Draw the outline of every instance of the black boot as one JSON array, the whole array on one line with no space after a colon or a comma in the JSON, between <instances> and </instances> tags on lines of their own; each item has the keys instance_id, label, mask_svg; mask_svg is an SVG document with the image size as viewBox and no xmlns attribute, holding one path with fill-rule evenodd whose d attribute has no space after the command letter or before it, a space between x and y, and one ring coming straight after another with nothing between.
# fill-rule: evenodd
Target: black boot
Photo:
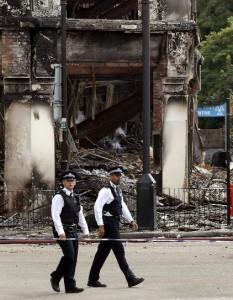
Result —
<instances>
[{"instance_id":1,"label":"black boot","mask_svg":"<svg viewBox=\"0 0 233 300\"><path fill-rule=\"evenodd\" d=\"M144 278L139 278L134 274L130 268L129 267L125 274L126 279L128 283L128 287L132 287L137 285L144 281Z\"/></svg>"},{"instance_id":2,"label":"black boot","mask_svg":"<svg viewBox=\"0 0 233 300\"><path fill-rule=\"evenodd\" d=\"M83 288L73 287L72 289L68 289L64 292L67 293L79 293L84 291L84 289Z\"/></svg>"},{"instance_id":3,"label":"black boot","mask_svg":"<svg viewBox=\"0 0 233 300\"><path fill-rule=\"evenodd\" d=\"M128 285L128 287L132 287L137 285L143 282L144 280L144 278L139 278L135 276L127 279Z\"/></svg>"},{"instance_id":4,"label":"black boot","mask_svg":"<svg viewBox=\"0 0 233 300\"><path fill-rule=\"evenodd\" d=\"M53 276L51 276L50 281L52 289L57 292L60 292L59 281Z\"/></svg>"},{"instance_id":5,"label":"black boot","mask_svg":"<svg viewBox=\"0 0 233 300\"><path fill-rule=\"evenodd\" d=\"M87 285L91 287L107 287L107 285L105 284L103 284L99 281L96 281L92 282L88 282L88 284Z\"/></svg>"}]
</instances>

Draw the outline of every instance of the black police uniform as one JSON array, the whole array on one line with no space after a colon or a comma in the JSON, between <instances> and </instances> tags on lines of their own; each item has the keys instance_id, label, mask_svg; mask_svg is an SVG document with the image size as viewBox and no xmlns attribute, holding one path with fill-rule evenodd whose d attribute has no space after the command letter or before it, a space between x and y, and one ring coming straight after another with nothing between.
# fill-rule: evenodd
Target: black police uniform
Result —
<instances>
[{"instance_id":1,"label":"black police uniform","mask_svg":"<svg viewBox=\"0 0 233 300\"><path fill-rule=\"evenodd\" d=\"M88 285L94 287L105 287L106 285L99 282L99 277L100 271L103 265L111 250L113 250L114 254L116 258L120 268L124 274L128 283L129 287L138 284L144 280L143 278L137 278L131 270L126 260L125 253L123 245L121 241L113 241L101 241L99 245L92 264L91 269L89 274ZM119 224L122 213L122 201L120 189L117 187L116 191L110 184L108 187L111 191L114 199L111 203L104 205L103 210L103 218L105 233L103 238L110 239L120 239ZM108 213L112 216L108 216L107 212Z\"/></svg>"},{"instance_id":2,"label":"black police uniform","mask_svg":"<svg viewBox=\"0 0 233 300\"><path fill-rule=\"evenodd\" d=\"M77 227L79 220L78 215L80 211L80 207L79 196L76 194L69 196L62 190L58 192L63 198L64 202L64 206L60 215L64 230L67 238L72 238L75 240L67 240L63 241L57 240L62 250L64 256L61 259L57 267L56 271L52 272L51 275L55 280L60 281L63 276L64 278L65 290L67 292L74 289L76 285L74 278L77 260L78 250L78 242ZM58 238L58 235L53 225L54 237Z\"/></svg>"}]
</instances>

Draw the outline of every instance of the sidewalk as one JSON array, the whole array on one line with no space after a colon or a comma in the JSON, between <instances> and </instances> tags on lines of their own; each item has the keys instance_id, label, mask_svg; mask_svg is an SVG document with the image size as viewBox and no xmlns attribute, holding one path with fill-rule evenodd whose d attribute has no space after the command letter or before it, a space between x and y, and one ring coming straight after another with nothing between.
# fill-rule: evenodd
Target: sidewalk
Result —
<instances>
[{"instance_id":1,"label":"sidewalk","mask_svg":"<svg viewBox=\"0 0 233 300\"><path fill-rule=\"evenodd\" d=\"M109 257L101 273L101 281L107 284L107 288L96 289L86 287L88 273L98 244L86 245L80 245L78 268L76 274L78 286L87 288L80 294L64 294L63 282L61 285L62 293L56 293L52 291L49 282L49 275L58 262L61 252L57 245L0 245L0 264L1 268L0 277L0 300L7 300L67 299L100 300L109 300L176 299L233 299L233 242L180 242L164 243L152 243L134 244L130 243L126 245L126 255L130 265L136 274L145 278L145 282L134 288L129 289L112 253Z\"/></svg>"}]
</instances>

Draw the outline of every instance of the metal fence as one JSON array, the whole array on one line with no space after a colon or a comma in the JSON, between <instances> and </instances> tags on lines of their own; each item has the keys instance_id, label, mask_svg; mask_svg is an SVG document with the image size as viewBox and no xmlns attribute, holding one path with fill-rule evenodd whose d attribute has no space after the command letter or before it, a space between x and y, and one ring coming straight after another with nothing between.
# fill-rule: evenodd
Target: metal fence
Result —
<instances>
[{"instance_id":1,"label":"metal fence","mask_svg":"<svg viewBox=\"0 0 233 300\"><path fill-rule=\"evenodd\" d=\"M185 231L202 230L219 229L224 228L227 224L227 190L223 188L204 188L200 189L192 188L179 190L168 189L163 190L161 196L157 198L157 216L158 228L162 230L174 230Z\"/></svg>"},{"instance_id":2,"label":"metal fence","mask_svg":"<svg viewBox=\"0 0 233 300\"><path fill-rule=\"evenodd\" d=\"M0 230L8 229L19 230L42 229L47 227L51 225L50 208L51 204L51 200L54 194L54 190L32 190L30 191L12 191L2 192L0 195Z\"/></svg>"},{"instance_id":3,"label":"metal fence","mask_svg":"<svg viewBox=\"0 0 233 300\"><path fill-rule=\"evenodd\" d=\"M222 188L204 188L202 189L190 188L188 189L163 189L156 198L156 208L155 221L157 221L158 229L164 231L170 231L172 230L183 231L204 230L224 228L227 224L227 210L226 189ZM2 192L0 195L0 230L39 230L47 228L52 224L50 213L51 200L55 191L42 190L38 191L32 191ZM125 196L125 200L133 216L136 217L136 188L130 191L130 197ZM87 215L87 220L93 219L93 208L94 202L84 197L81 200L84 210ZM93 224L89 224L91 228Z\"/></svg>"}]
</instances>

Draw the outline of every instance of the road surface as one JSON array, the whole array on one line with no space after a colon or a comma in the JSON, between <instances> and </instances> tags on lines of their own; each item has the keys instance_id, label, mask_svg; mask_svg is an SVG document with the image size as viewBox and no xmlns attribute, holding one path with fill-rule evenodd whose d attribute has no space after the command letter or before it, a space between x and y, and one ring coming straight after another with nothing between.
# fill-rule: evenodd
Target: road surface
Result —
<instances>
[{"instance_id":1,"label":"road surface","mask_svg":"<svg viewBox=\"0 0 233 300\"><path fill-rule=\"evenodd\" d=\"M61 293L57 293L51 290L49 279L49 275L54 269L61 255L61 251L57 245L0 245L0 300L35 300L39 299L48 300L58 299L109 300L176 299L176 300L201 299L233 299L233 242L201 242L144 243L125 244L126 254L130 266L137 275L145 278L145 282L135 288L128 288L123 275L117 265L115 258L111 253L103 268L100 281L107 284L108 288L90 288L86 286L90 266L98 244L81 244L80 249L76 277L78 286L86 288L82 294L64 294L63 281L61 285Z\"/></svg>"}]
</instances>

